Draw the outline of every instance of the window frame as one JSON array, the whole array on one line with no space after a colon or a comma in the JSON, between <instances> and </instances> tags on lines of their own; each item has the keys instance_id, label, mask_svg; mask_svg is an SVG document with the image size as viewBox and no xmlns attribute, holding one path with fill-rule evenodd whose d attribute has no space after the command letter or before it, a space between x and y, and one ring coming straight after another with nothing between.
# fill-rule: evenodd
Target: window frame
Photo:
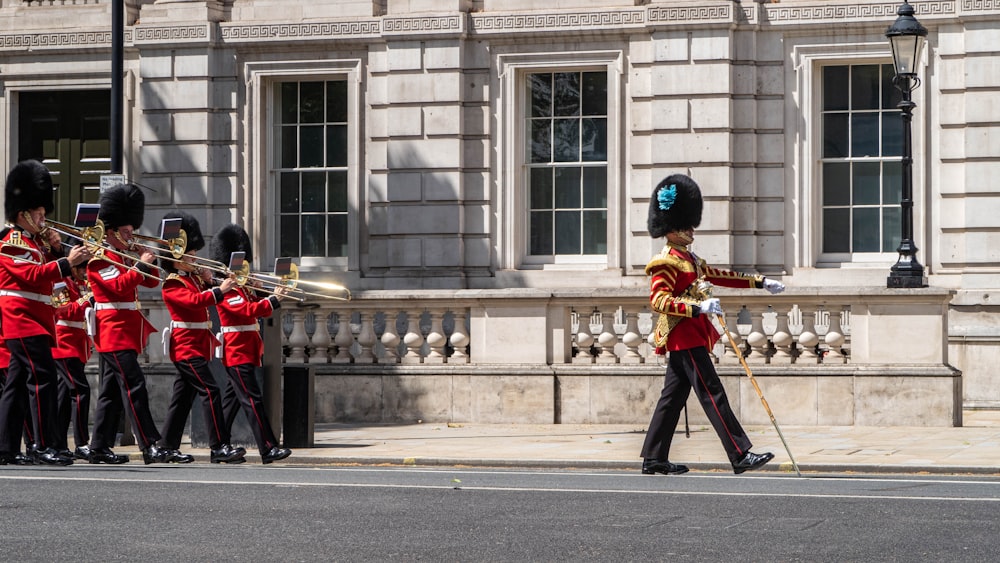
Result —
<instances>
[{"instance_id":1,"label":"window frame","mask_svg":"<svg viewBox=\"0 0 1000 563\"><path fill-rule=\"evenodd\" d=\"M842 45L797 45L792 47L791 68L787 76L788 89L794 92L795 103L786 103L786 123L795 124L788 132L787 139L792 160L786 168L786 181L794 186L796 205L786 205L786 213L800 241L794 250L795 266L810 268L889 268L898 258L897 252L843 253L823 253L822 192L823 130L822 121L823 67L839 65L892 64L892 55L887 41ZM925 154L926 133L923 124L930 112L925 99L929 84L925 82L911 94L918 108L924 107L924 116L915 115L912 128L913 180L913 230L919 246L924 239L928 211L926 181L926 163L920 155ZM927 76L926 58L920 62L919 76Z\"/></svg>"},{"instance_id":2,"label":"window frame","mask_svg":"<svg viewBox=\"0 0 1000 563\"><path fill-rule=\"evenodd\" d=\"M622 50L609 51L522 53L499 54L497 58L498 82L498 123L497 208L498 258L500 269L527 270L568 270L622 268L622 247L625 241L622 195L622 115L623 111L621 80L624 57ZM528 176L530 172L527 145L529 133L527 129L528 101L527 76L536 73L607 71L607 209L606 254L537 256L530 254Z\"/></svg>"},{"instance_id":3,"label":"window frame","mask_svg":"<svg viewBox=\"0 0 1000 563\"><path fill-rule=\"evenodd\" d=\"M358 270L363 225L364 201L362 187L365 172L361 169L362 157L361 124L363 115L361 109L361 59L340 59L335 60L287 61L252 63L246 63L247 88L248 92L246 126L248 130L248 180L243 191L243 222L255 242L257 267L268 270L278 254L278 208L279 186L278 169L273 161L277 141L275 137L275 116L278 111L275 96L276 86L284 82L346 81L348 117L347 129L348 151L347 158L348 236L346 257L296 257L301 271L312 271L329 269Z\"/></svg>"}]
</instances>

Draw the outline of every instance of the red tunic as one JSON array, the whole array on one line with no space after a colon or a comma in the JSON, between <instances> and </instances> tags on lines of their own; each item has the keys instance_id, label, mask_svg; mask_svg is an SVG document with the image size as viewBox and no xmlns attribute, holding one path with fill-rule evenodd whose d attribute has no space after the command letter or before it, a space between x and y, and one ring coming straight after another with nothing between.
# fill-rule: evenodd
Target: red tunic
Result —
<instances>
[{"instance_id":1,"label":"red tunic","mask_svg":"<svg viewBox=\"0 0 1000 563\"><path fill-rule=\"evenodd\" d=\"M694 314L697 306L706 296L697 294L698 279L703 278L714 285L736 288L761 288L764 276L746 274L714 268L683 247L668 243L661 252L648 263L645 270L650 279L650 296L651 308L661 314L655 332L656 354L663 355L667 351L684 350L703 346L712 349L720 336L711 322L711 315Z\"/></svg>"},{"instance_id":2,"label":"red tunic","mask_svg":"<svg viewBox=\"0 0 1000 563\"><path fill-rule=\"evenodd\" d=\"M82 299L80 291L75 280L71 278L65 278L69 301L64 305L55 308L56 330L56 346L53 350L53 357L57 359L76 358L85 363L90 359L92 342L86 330L86 310L92 307L88 299Z\"/></svg>"},{"instance_id":3,"label":"red tunic","mask_svg":"<svg viewBox=\"0 0 1000 563\"><path fill-rule=\"evenodd\" d=\"M209 307L219 302L223 297L222 291L217 289L205 289L201 279L183 272L171 275L164 281L162 290L164 302L171 316L171 324L169 337L170 347L170 357L173 362L194 357L210 359L219 343L209 325Z\"/></svg>"},{"instance_id":4,"label":"red tunic","mask_svg":"<svg viewBox=\"0 0 1000 563\"><path fill-rule=\"evenodd\" d=\"M228 367L247 364L262 366L263 342L258 330L245 330L258 324L258 319L268 317L280 306L278 298L273 296L263 299L249 297L245 288L238 288L228 294L217 306L223 333L224 364Z\"/></svg>"},{"instance_id":5,"label":"red tunic","mask_svg":"<svg viewBox=\"0 0 1000 563\"><path fill-rule=\"evenodd\" d=\"M142 353L149 336L157 331L138 309L138 286L153 288L159 286L159 280L146 277L137 272L124 267L122 257L106 251L103 258L91 260L88 264L88 280L94 295L97 324L97 333L95 337L95 348L100 352L110 352L132 350ZM101 304L117 304L118 308L107 308Z\"/></svg>"},{"instance_id":6,"label":"red tunic","mask_svg":"<svg viewBox=\"0 0 1000 563\"><path fill-rule=\"evenodd\" d=\"M54 345L55 339L55 324L51 299L54 284L70 274L70 263L64 258L37 265L38 260L45 260L47 256L34 238L17 227L8 229L3 238L6 243L18 237L25 248L12 245L3 246L0 258L0 320L5 338L9 339L48 335ZM25 260L14 259L13 255Z\"/></svg>"}]
</instances>

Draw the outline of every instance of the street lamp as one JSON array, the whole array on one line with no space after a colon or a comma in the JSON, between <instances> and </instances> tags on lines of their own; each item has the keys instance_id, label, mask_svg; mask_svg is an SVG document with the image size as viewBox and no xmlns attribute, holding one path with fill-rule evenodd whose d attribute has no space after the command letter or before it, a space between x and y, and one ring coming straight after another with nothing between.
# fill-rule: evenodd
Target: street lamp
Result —
<instances>
[{"instance_id":1,"label":"street lamp","mask_svg":"<svg viewBox=\"0 0 1000 563\"><path fill-rule=\"evenodd\" d=\"M911 130L912 112L916 104L911 101L911 92L921 85L916 70L926 40L927 30L915 19L913 7L905 0L897 12L898 18L885 33L891 44L895 71L894 86L902 92L902 100L897 106L901 111L903 127L901 209L901 240L898 249L899 256L896 264L892 266L887 282L887 288L914 288L927 286L924 276L924 268L916 258L917 248L913 241L912 148Z\"/></svg>"}]
</instances>

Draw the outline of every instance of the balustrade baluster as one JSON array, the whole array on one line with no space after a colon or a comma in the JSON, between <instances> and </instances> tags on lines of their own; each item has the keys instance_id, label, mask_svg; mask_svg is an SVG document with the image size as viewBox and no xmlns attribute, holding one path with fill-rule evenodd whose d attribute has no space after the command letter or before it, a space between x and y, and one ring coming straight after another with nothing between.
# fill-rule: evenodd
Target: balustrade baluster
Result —
<instances>
[{"instance_id":1,"label":"balustrade baluster","mask_svg":"<svg viewBox=\"0 0 1000 563\"><path fill-rule=\"evenodd\" d=\"M763 324L763 312L750 311L751 319L751 330L746 339L751 348L750 354L746 358L746 362L754 364L763 364L767 363L768 355L768 339Z\"/></svg>"},{"instance_id":2,"label":"balustrade baluster","mask_svg":"<svg viewBox=\"0 0 1000 563\"><path fill-rule=\"evenodd\" d=\"M402 364L417 364L422 363L422 356L421 349L425 341L420 328L420 313L408 312L406 313L408 321L407 331L403 338L403 342L407 348L407 352L401 359Z\"/></svg>"},{"instance_id":3,"label":"balustrade baluster","mask_svg":"<svg viewBox=\"0 0 1000 563\"><path fill-rule=\"evenodd\" d=\"M788 318L789 311L787 307L774 307L776 315L776 327L772 339L775 349L770 359L770 364L787 365L792 363L791 347L793 342L792 336L790 332Z\"/></svg>"},{"instance_id":4,"label":"balustrade baluster","mask_svg":"<svg viewBox=\"0 0 1000 563\"><path fill-rule=\"evenodd\" d=\"M577 353L572 363L592 364L596 361L590 349L594 342L594 338L591 327L592 316L586 314L578 313L578 327L576 339L577 345Z\"/></svg>"},{"instance_id":5,"label":"balustrade baluster","mask_svg":"<svg viewBox=\"0 0 1000 563\"><path fill-rule=\"evenodd\" d=\"M830 347L824 359L824 363L835 364L841 363L846 363L846 358L841 351L841 347L845 339L841 326L841 315L840 311L831 311L829 315L830 326L824 338L825 343Z\"/></svg>"},{"instance_id":6,"label":"balustrade baluster","mask_svg":"<svg viewBox=\"0 0 1000 563\"><path fill-rule=\"evenodd\" d=\"M327 320L330 313L322 311L316 311L312 313L314 320L315 328L311 339L312 347L312 352L309 357L308 363L313 364L324 364L329 362L328 351L331 345L331 340L327 324Z\"/></svg>"},{"instance_id":7,"label":"balustrade baluster","mask_svg":"<svg viewBox=\"0 0 1000 563\"><path fill-rule=\"evenodd\" d=\"M306 348L310 341L305 329L305 312L301 310L291 310L290 312L292 319L292 331L289 336L288 341L290 348L290 353L288 359L288 363L306 363L307 359L306 354Z\"/></svg>"},{"instance_id":8,"label":"balustrade baluster","mask_svg":"<svg viewBox=\"0 0 1000 563\"><path fill-rule=\"evenodd\" d=\"M606 306L600 313L602 328L600 333L597 338L597 343L599 350L595 363L608 364L617 363L618 359L614 349L618 342L618 337L614 328L614 322L615 310Z\"/></svg>"},{"instance_id":9,"label":"balustrade baluster","mask_svg":"<svg viewBox=\"0 0 1000 563\"><path fill-rule=\"evenodd\" d=\"M354 337L351 327L351 323L353 312L349 310L341 310L336 312L338 327L337 333L334 338L334 342L337 346L337 352L336 356L330 359L331 363L343 364L352 362L351 353L351 348L354 343Z\"/></svg>"},{"instance_id":10,"label":"balustrade baluster","mask_svg":"<svg viewBox=\"0 0 1000 563\"><path fill-rule=\"evenodd\" d=\"M390 364L395 364L400 363L400 359L398 350L398 346L401 340L397 332L396 324L399 312L395 310L386 310L384 313L384 331L380 338L382 344L384 349L384 355L378 359L379 363Z\"/></svg>"},{"instance_id":11,"label":"balustrade baluster","mask_svg":"<svg viewBox=\"0 0 1000 563\"><path fill-rule=\"evenodd\" d=\"M811 309L808 310L801 310L802 326L802 330L798 336L798 344L799 354L796 363L808 365L819 363L821 359L814 349L819 342L816 325L816 312Z\"/></svg>"},{"instance_id":12,"label":"balustrade baluster","mask_svg":"<svg viewBox=\"0 0 1000 563\"><path fill-rule=\"evenodd\" d=\"M375 357L373 353L373 348L377 340L374 330L374 313L364 310L359 313L360 317L360 330L357 339L360 351L354 362L360 364L370 364L375 363Z\"/></svg>"},{"instance_id":13,"label":"balustrade baluster","mask_svg":"<svg viewBox=\"0 0 1000 563\"><path fill-rule=\"evenodd\" d=\"M638 327L638 320L640 309L624 309L624 314L626 318L626 326L625 331L622 337L622 342L627 349L619 361L624 364L639 364L644 363L644 359L638 351L639 346L642 344L643 340Z\"/></svg>"},{"instance_id":14,"label":"balustrade baluster","mask_svg":"<svg viewBox=\"0 0 1000 563\"><path fill-rule=\"evenodd\" d=\"M726 312L726 325L733 340L729 339L723 331L721 334L721 339L725 347L722 357L718 359L721 365L730 365L739 364L739 360L737 355L732 346L732 342L736 342L737 347L741 345L742 337L736 329L738 322L738 312L734 313Z\"/></svg>"},{"instance_id":15,"label":"balustrade baluster","mask_svg":"<svg viewBox=\"0 0 1000 563\"><path fill-rule=\"evenodd\" d=\"M457 364L470 362L470 356L466 353L466 349L470 341L470 337L466 332L466 322L468 314L464 308L453 312L454 328L449 340L453 350L452 354L448 359L448 363Z\"/></svg>"},{"instance_id":16,"label":"balustrade baluster","mask_svg":"<svg viewBox=\"0 0 1000 563\"><path fill-rule=\"evenodd\" d=\"M445 350L444 350L447 340L443 330L442 323L445 311L442 309L429 309L428 313L431 323L430 329L425 339L430 349L427 355L424 359L424 363L431 364L442 364L446 362Z\"/></svg>"}]
</instances>

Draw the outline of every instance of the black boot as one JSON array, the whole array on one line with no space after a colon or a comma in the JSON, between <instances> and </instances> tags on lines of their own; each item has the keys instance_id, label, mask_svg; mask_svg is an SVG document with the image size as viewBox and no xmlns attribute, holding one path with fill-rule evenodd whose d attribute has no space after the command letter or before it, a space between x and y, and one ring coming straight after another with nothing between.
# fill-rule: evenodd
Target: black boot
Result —
<instances>
[{"instance_id":1,"label":"black boot","mask_svg":"<svg viewBox=\"0 0 1000 563\"><path fill-rule=\"evenodd\" d=\"M770 452L766 452L762 454L757 454L752 452L748 452L739 460L732 463L733 469L735 474L741 474L746 471L750 471L758 469L773 459L774 455Z\"/></svg>"},{"instance_id":2,"label":"black boot","mask_svg":"<svg viewBox=\"0 0 1000 563\"><path fill-rule=\"evenodd\" d=\"M243 448L235 448L229 444L223 444L218 448L212 449L210 453L210 463L222 463L237 464L245 462L245 457L246 450Z\"/></svg>"},{"instance_id":3,"label":"black boot","mask_svg":"<svg viewBox=\"0 0 1000 563\"><path fill-rule=\"evenodd\" d=\"M150 446L142 450L142 455L144 463L147 465L155 463L164 463L164 458L166 451L158 448L155 444L151 444Z\"/></svg>"},{"instance_id":4,"label":"black boot","mask_svg":"<svg viewBox=\"0 0 1000 563\"><path fill-rule=\"evenodd\" d=\"M665 460L645 459L642 468L642 474L654 474L659 473L667 475L677 475L686 473L690 470L686 465L675 464Z\"/></svg>"}]
</instances>

